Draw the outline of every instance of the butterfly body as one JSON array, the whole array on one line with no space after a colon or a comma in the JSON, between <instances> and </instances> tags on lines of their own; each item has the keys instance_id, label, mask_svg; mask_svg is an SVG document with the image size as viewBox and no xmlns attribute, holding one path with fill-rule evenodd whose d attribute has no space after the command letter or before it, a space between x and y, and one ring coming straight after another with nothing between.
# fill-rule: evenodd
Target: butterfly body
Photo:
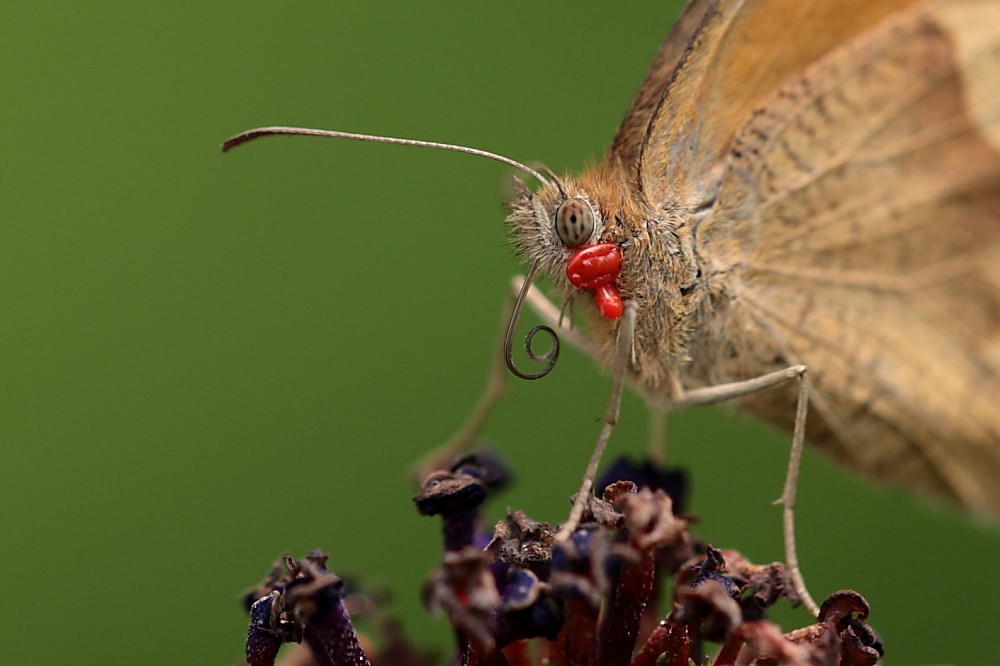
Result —
<instances>
[{"instance_id":1,"label":"butterfly body","mask_svg":"<svg viewBox=\"0 0 1000 666\"><path fill-rule=\"evenodd\" d=\"M621 297L638 305L629 371L633 385L653 403L667 406L691 389L744 380L800 363L809 368L812 393L808 440L838 460L864 474L1000 516L1000 206L1000 38L984 27L1000 25L1000 4L994 1L817 3L763 0L690 3L660 51L601 165L532 193L520 187L508 220L515 246L568 296L580 295L562 276L572 252L552 230L560 205L571 198L589 203L596 221L590 242L618 244L624 257L617 283ZM787 385L739 399L741 406L778 425L792 425L796 388ZM591 350L600 364L612 368L618 321L595 314L590 317ZM768 16L784 17L779 27Z\"/></svg>"}]
</instances>

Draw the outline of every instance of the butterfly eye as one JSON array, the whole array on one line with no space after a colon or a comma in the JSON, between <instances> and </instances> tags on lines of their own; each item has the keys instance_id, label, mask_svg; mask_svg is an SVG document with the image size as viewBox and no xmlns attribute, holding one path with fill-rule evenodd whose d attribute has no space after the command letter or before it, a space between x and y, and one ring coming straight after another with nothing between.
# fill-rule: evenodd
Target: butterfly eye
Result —
<instances>
[{"instance_id":1,"label":"butterfly eye","mask_svg":"<svg viewBox=\"0 0 1000 666\"><path fill-rule=\"evenodd\" d=\"M557 235L564 245L571 248L581 245L589 240L593 232L595 224L593 211L589 203L579 198L569 198L560 205L556 212L555 219L555 227Z\"/></svg>"}]
</instances>

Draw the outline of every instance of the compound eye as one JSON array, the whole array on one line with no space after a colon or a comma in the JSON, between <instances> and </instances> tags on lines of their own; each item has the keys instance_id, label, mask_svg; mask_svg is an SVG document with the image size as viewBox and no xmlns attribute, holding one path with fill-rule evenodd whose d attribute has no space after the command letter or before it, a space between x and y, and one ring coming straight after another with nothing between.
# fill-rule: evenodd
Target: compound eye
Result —
<instances>
[{"instance_id":1,"label":"compound eye","mask_svg":"<svg viewBox=\"0 0 1000 666\"><path fill-rule=\"evenodd\" d=\"M557 235L565 246L571 248L579 246L590 240L595 225L594 214L590 204L581 198L569 198L560 205L556 212L555 219L555 227Z\"/></svg>"}]
</instances>

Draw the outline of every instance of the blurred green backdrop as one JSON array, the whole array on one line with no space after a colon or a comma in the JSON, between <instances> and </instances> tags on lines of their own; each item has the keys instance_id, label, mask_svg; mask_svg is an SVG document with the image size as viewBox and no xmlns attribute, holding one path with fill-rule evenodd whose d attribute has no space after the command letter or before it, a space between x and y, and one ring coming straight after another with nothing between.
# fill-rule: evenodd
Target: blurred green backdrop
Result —
<instances>
[{"instance_id":1,"label":"blurred green backdrop","mask_svg":"<svg viewBox=\"0 0 1000 666\"><path fill-rule=\"evenodd\" d=\"M222 156L217 143L237 131L263 124L295 124L459 142L573 171L601 155L678 5L400 3L345 6L341 3L35 3L8 0L0 11L2 61L0 244L0 503L3 513L0 559L8 573L0 619L4 662L14 664L229 664L240 658L245 622L235 599L281 552L325 548L334 570L395 591L397 610L421 640L440 643L449 633L419 609L418 586L439 558L438 524L415 514L405 471L412 459L453 432L484 381L507 278L518 269L505 242L500 204L509 170L495 163L454 154L306 139L274 139ZM1000 608L1000 539L993 533L892 491L872 487L809 455L801 481L801 563L815 595L850 586L868 596L891 663L981 663ZM561 519L596 434L609 383L588 360L568 351L556 372L543 382L515 383L487 431L519 474L519 484L490 507L495 519L509 503L544 521ZM672 419L672 456L694 471L694 510L704 518L699 534L762 561L781 558L779 513L766 505L779 493L788 438L724 410L695 410ZM643 451L646 421L639 401L629 398L609 455ZM786 626L806 622L801 611L778 615Z\"/></svg>"}]
</instances>

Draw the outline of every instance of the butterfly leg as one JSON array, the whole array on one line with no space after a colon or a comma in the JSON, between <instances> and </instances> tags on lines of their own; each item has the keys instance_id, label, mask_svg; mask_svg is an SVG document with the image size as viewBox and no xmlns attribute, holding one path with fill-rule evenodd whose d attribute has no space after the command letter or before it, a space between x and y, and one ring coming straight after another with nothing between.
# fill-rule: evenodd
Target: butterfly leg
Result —
<instances>
[{"instance_id":1,"label":"butterfly leg","mask_svg":"<svg viewBox=\"0 0 1000 666\"><path fill-rule=\"evenodd\" d=\"M689 391L674 401L676 405L682 407L711 404L742 396L796 379L799 383L799 388L791 451L782 496L774 503L783 506L783 532L786 567L792 583L804 606L814 617L818 615L819 608L807 590L798 562L794 525L794 509L796 500L797 484L804 441L808 401L808 383L805 365L796 365L748 380L712 386Z\"/></svg>"},{"instance_id":2,"label":"butterfly leg","mask_svg":"<svg viewBox=\"0 0 1000 666\"><path fill-rule=\"evenodd\" d=\"M666 465L666 450L668 438L668 426L669 408L648 402L649 419L647 457L650 462L658 467Z\"/></svg>"},{"instance_id":3,"label":"butterfly leg","mask_svg":"<svg viewBox=\"0 0 1000 666\"><path fill-rule=\"evenodd\" d=\"M486 385L475 406L457 432L445 442L420 458L411 466L412 474L419 483L430 473L438 469L458 453L474 449L485 425L506 389L508 373L504 358L504 338L516 298L524 283L524 276L515 276L511 281L510 289L504 300L498 332ZM561 321L561 311L539 290L531 285L524 301L545 323L558 332L560 339L585 354L589 353L590 343L582 333Z\"/></svg>"},{"instance_id":4,"label":"butterfly leg","mask_svg":"<svg viewBox=\"0 0 1000 666\"><path fill-rule=\"evenodd\" d=\"M808 405L808 384L805 365L797 365L750 379L686 391L672 402L670 408L713 404L746 395L794 380L800 382L790 457L782 496L774 503L783 506L783 532L786 566L793 585L803 604L814 617L818 615L818 607L806 587L798 562L794 525L794 510L802 450L804 446L806 417ZM568 518L559 529L555 539L568 539L578 526L592 492L596 471L619 414L620 400L628 362L631 357L637 305L629 300L625 307L617 337L612 390L604 418L604 423ZM525 301L543 322L560 332L564 339L585 354L590 354L590 342L576 330L566 327L561 321L559 309L540 292L531 287ZM667 408L652 407L651 447L659 448L666 435ZM511 286L516 291L520 290L524 278L515 278Z\"/></svg>"},{"instance_id":5,"label":"butterfly leg","mask_svg":"<svg viewBox=\"0 0 1000 666\"><path fill-rule=\"evenodd\" d=\"M617 337L612 390L604 416L602 429L592 453L568 518L561 526L556 535L556 540L567 540L578 526L592 494L594 480L602 455L618 417L626 371L631 356L638 305L633 301L625 301ZM538 290L531 286L524 299L531 309L547 326L559 332L560 338L583 353L592 356L592 344L582 333L563 322L560 310ZM513 291L520 292L524 283L524 278L516 277L512 282Z\"/></svg>"},{"instance_id":6,"label":"butterfly leg","mask_svg":"<svg viewBox=\"0 0 1000 666\"><path fill-rule=\"evenodd\" d=\"M624 309L620 322L616 342L612 390L603 419L603 426L585 472L568 518L560 527L555 537L556 541L568 539L578 527L593 491L593 485L597 470L612 431L618 419L626 371L632 352L638 306L634 301L629 300L624 303Z\"/></svg>"},{"instance_id":7,"label":"butterfly leg","mask_svg":"<svg viewBox=\"0 0 1000 666\"><path fill-rule=\"evenodd\" d=\"M411 467L411 473L420 483L430 473L446 465L457 454L474 449L479 440L479 436L503 394L506 388L507 372L503 357L504 336L514 301L513 295L507 295L501 310L501 318L486 385L475 405L460 428L445 442L419 458Z\"/></svg>"},{"instance_id":8,"label":"butterfly leg","mask_svg":"<svg viewBox=\"0 0 1000 666\"><path fill-rule=\"evenodd\" d=\"M525 300L532 311L547 325L558 331L560 338L585 355L595 358L590 341L576 329L567 326L562 318L562 312L540 291L532 286ZM648 401L649 417L648 458L652 463L661 464L666 460L666 445L668 434L668 416L673 405L657 404ZM518 276L513 279L512 287L514 294L519 291L523 283L523 277Z\"/></svg>"}]
</instances>

